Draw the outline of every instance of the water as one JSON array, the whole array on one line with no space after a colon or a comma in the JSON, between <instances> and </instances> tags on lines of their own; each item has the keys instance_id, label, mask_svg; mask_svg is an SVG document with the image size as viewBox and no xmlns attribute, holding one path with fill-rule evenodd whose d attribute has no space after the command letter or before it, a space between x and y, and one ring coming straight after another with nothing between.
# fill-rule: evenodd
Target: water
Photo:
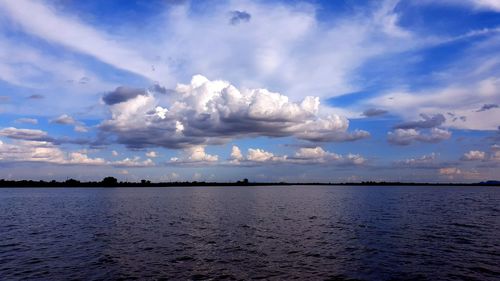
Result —
<instances>
[{"instance_id":1,"label":"water","mask_svg":"<svg viewBox=\"0 0 500 281\"><path fill-rule=\"evenodd\" d=\"M437 280L500 280L500 187L426 187L276 186L272 187L190 187L175 188L0 189L0 280L134 279L213 280L255 279L280 280L302 279L309 280L410 280L430 279Z\"/></svg>"}]
</instances>

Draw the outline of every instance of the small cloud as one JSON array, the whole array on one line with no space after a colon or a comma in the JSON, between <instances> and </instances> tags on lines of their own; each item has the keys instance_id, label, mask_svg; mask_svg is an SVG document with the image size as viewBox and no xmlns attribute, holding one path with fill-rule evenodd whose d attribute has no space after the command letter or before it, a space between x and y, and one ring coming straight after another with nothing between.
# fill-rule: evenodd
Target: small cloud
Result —
<instances>
[{"instance_id":1,"label":"small cloud","mask_svg":"<svg viewBox=\"0 0 500 281\"><path fill-rule=\"evenodd\" d=\"M453 176L462 174L462 172L459 168L453 167L448 167L446 168L440 168L439 170L439 174L442 175L453 177Z\"/></svg>"},{"instance_id":2,"label":"small cloud","mask_svg":"<svg viewBox=\"0 0 500 281\"><path fill-rule=\"evenodd\" d=\"M125 87L126 86L121 86L110 92L104 95L102 99L107 105L112 105L120 103L125 102L136 97L140 95L146 95L147 93L144 89Z\"/></svg>"},{"instance_id":3,"label":"small cloud","mask_svg":"<svg viewBox=\"0 0 500 281\"><path fill-rule=\"evenodd\" d=\"M408 145L416 141L424 142L429 143L436 143L450 138L452 134L450 131L442 129L436 128L432 128L428 134L423 134L419 131L414 129L397 129L391 132L388 132L388 136L387 138L389 143L397 145Z\"/></svg>"},{"instance_id":4,"label":"small cloud","mask_svg":"<svg viewBox=\"0 0 500 281\"><path fill-rule=\"evenodd\" d=\"M169 164L178 164L182 165L187 164L200 164L205 163L203 164L216 163L218 160L218 155L213 155L206 153L204 145L198 145L185 149L183 153L183 157L179 158L180 157L171 157Z\"/></svg>"},{"instance_id":5,"label":"small cloud","mask_svg":"<svg viewBox=\"0 0 500 281\"><path fill-rule=\"evenodd\" d=\"M123 160L111 162L112 165L116 167L150 167L155 165L155 164L151 159L147 159L142 161L141 162L140 157L128 158L128 157L124 159Z\"/></svg>"},{"instance_id":6,"label":"small cloud","mask_svg":"<svg viewBox=\"0 0 500 281\"><path fill-rule=\"evenodd\" d=\"M76 123L75 119L72 117L66 114L64 114L56 118L51 120L50 122L52 123L64 125L72 125Z\"/></svg>"},{"instance_id":7,"label":"small cloud","mask_svg":"<svg viewBox=\"0 0 500 281\"><path fill-rule=\"evenodd\" d=\"M238 146L233 145L232 148L230 156L230 158L233 162L237 162L243 160L244 160L244 156L242 155L241 151Z\"/></svg>"},{"instance_id":8,"label":"small cloud","mask_svg":"<svg viewBox=\"0 0 500 281\"><path fill-rule=\"evenodd\" d=\"M481 108L476 111L477 112L481 112L496 108L499 108L499 105L497 104L484 104Z\"/></svg>"},{"instance_id":9,"label":"small cloud","mask_svg":"<svg viewBox=\"0 0 500 281\"><path fill-rule=\"evenodd\" d=\"M420 157L418 157L410 158L394 162L395 165L401 167L421 168L425 168L434 167L436 166L435 159L436 161L436 153L432 153L430 154L424 155Z\"/></svg>"},{"instance_id":10,"label":"small cloud","mask_svg":"<svg viewBox=\"0 0 500 281\"><path fill-rule=\"evenodd\" d=\"M34 118L20 118L15 120L15 123L19 123L30 124L34 125L38 124L38 120Z\"/></svg>"},{"instance_id":11,"label":"small cloud","mask_svg":"<svg viewBox=\"0 0 500 281\"><path fill-rule=\"evenodd\" d=\"M26 98L31 99L37 100L38 99L42 99L45 97L42 95L38 94L34 94L32 95L31 95Z\"/></svg>"},{"instance_id":12,"label":"small cloud","mask_svg":"<svg viewBox=\"0 0 500 281\"><path fill-rule=\"evenodd\" d=\"M25 140L41 141L45 141L49 139L47 132L39 130L27 129L20 129L12 127L8 127L1 130L0 131L0 136L7 137L7 138Z\"/></svg>"},{"instance_id":13,"label":"small cloud","mask_svg":"<svg viewBox=\"0 0 500 281\"><path fill-rule=\"evenodd\" d=\"M236 10L231 12L230 24L233 25L237 25L243 22L249 22L251 18L251 16L248 12L242 11L238 11Z\"/></svg>"},{"instance_id":14,"label":"small cloud","mask_svg":"<svg viewBox=\"0 0 500 281\"><path fill-rule=\"evenodd\" d=\"M91 79L88 77L84 77L86 76L82 77L81 77L78 83L81 84L87 84L89 83Z\"/></svg>"},{"instance_id":15,"label":"small cloud","mask_svg":"<svg viewBox=\"0 0 500 281\"><path fill-rule=\"evenodd\" d=\"M88 132L88 128L84 126L80 125L76 125L74 128L74 131L77 132L84 133Z\"/></svg>"},{"instance_id":16,"label":"small cloud","mask_svg":"<svg viewBox=\"0 0 500 281\"><path fill-rule=\"evenodd\" d=\"M50 123L53 123L63 125L73 125L74 127L74 131L76 132L83 133L88 132L88 128L85 125L85 124L74 119L74 118L67 114L64 114L54 119L50 120Z\"/></svg>"},{"instance_id":17,"label":"small cloud","mask_svg":"<svg viewBox=\"0 0 500 281\"><path fill-rule=\"evenodd\" d=\"M366 110L365 110L362 115L368 117L373 117L383 115L389 112L387 110L371 108Z\"/></svg>"},{"instance_id":18,"label":"small cloud","mask_svg":"<svg viewBox=\"0 0 500 281\"><path fill-rule=\"evenodd\" d=\"M445 122L446 118L442 114L438 114L431 116L429 116L425 114L420 114L420 115L423 120L406 122L397 125L393 128L400 129L407 129L428 128L433 128L439 126Z\"/></svg>"},{"instance_id":19,"label":"small cloud","mask_svg":"<svg viewBox=\"0 0 500 281\"><path fill-rule=\"evenodd\" d=\"M461 159L461 160L466 161L478 161L485 160L486 158L486 153L482 151L475 150L471 150L471 151L464 153L464 154Z\"/></svg>"},{"instance_id":20,"label":"small cloud","mask_svg":"<svg viewBox=\"0 0 500 281\"><path fill-rule=\"evenodd\" d=\"M158 154L154 151L150 151L145 154L145 155L150 158L154 158L158 157Z\"/></svg>"},{"instance_id":21,"label":"small cloud","mask_svg":"<svg viewBox=\"0 0 500 281\"><path fill-rule=\"evenodd\" d=\"M157 93L163 94L167 94L169 91L166 87L163 86L158 83L155 83L154 85L150 87L150 90ZM171 91L173 90L169 90Z\"/></svg>"},{"instance_id":22,"label":"small cloud","mask_svg":"<svg viewBox=\"0 0 500 281\"><path fill-rule=\"evenodd\" d=\"M120 154L116 151L114 149L111 153L113 157L114 156L115 157L119 155Z\"/></svg>"}]
</instances>

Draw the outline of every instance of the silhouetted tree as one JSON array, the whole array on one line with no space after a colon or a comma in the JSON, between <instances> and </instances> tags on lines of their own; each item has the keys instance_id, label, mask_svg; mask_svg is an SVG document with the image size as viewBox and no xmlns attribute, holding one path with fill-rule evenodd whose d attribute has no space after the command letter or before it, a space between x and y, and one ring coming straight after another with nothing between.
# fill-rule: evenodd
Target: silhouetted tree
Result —
<instances>
[{"instance_id":1,"label":"silhouetted tree","mask_svg":"<svg viewBox=\"0 0 500 281\"><path fill-rule=\"evenodd\" d=\"M112 177L105 177L102 181L101 183L105 186L114 186L118 184L118 180L116 178Z\"/></svg>"},{"instance_id":2,"label":"silhouetted tree","mask_svg":"<svg viewBox=\"0 0 500 281\"><path fill-rule=\"evenodd\" d=\"M71 178L71 179L66 180L65 183L68 186L76 186L80 184L80 181L76 180Z\"/></svg>"}]
</instances>

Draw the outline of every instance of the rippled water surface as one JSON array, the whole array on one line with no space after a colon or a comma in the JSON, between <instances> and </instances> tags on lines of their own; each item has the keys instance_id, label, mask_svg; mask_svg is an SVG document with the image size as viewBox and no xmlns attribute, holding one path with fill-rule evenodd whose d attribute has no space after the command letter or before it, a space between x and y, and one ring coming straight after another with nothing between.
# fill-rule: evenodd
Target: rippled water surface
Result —
<instances>
[{"instance_id":1,"label":"rippled water surface","mask_svg":"<svg viewBox=\"0 0 500 281\"><path fill-rule=\"evenodd\" d=\"M62 189L39 188L0 189L0 280L32 279L49 280L83 279L87 280L110 279L232 280L243 279L289 280L293 279L320 280L393 280L410 279L455 280L459 279L500 280L500 187L420 187L282 186L278 187L222 187Z\"/></svg>"}]
</instances>

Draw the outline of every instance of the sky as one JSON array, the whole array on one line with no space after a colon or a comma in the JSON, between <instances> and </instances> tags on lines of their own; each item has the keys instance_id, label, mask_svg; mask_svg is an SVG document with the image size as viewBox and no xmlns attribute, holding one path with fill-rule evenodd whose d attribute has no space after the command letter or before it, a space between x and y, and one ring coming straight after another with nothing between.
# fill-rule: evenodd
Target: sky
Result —
<instances>
[{"instance_id":1,"label":"sky","mask_svg":"<svg viewBox=\"0 0 500 281\"><path fill-rule=\"evenodd\" d=\"M107 176L129 181L234 181L246 178L255 182L345 182L368 181L470 182L500 179L500 0L274 1L144 1L0 0L0 178L44 180L99 180Z\"/></svg>"}]
</instances>

